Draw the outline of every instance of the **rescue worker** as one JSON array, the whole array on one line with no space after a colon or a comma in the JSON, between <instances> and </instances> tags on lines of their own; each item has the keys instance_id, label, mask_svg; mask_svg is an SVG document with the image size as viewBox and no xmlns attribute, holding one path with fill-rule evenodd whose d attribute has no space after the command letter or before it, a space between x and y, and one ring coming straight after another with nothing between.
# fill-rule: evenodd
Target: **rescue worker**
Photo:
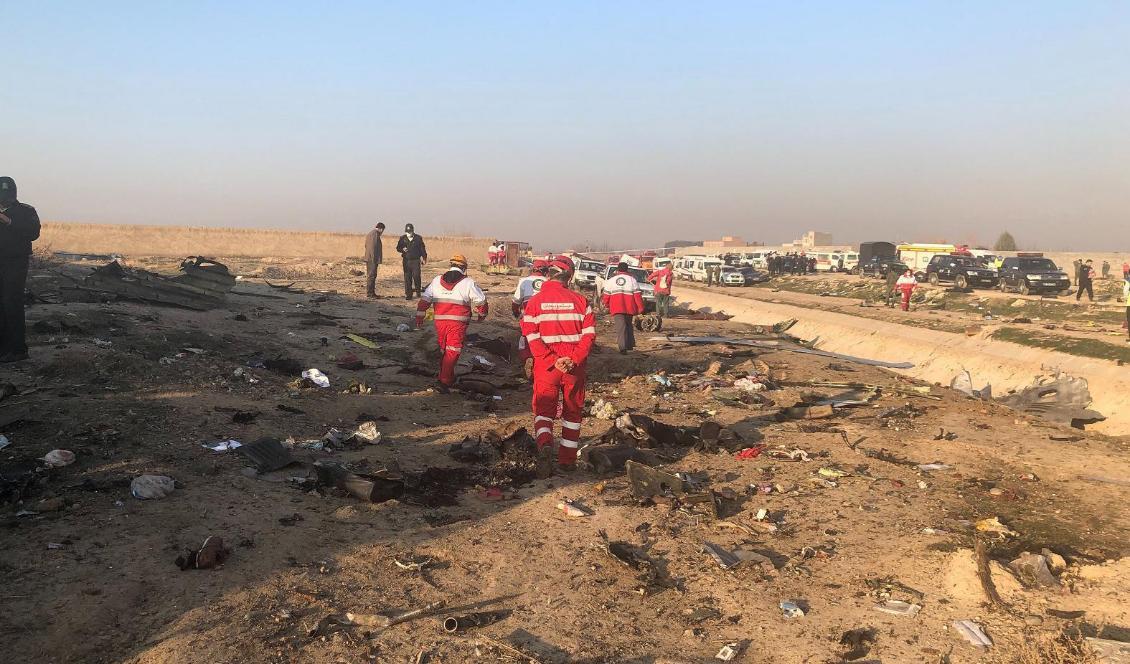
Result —
<instances>
[{"instance_id":1,"label":"rescue worker","mask_svg":"<svg viewBox=\"0 0 1130 664\"><path fill-rule=\"evenodd\" d=\"M1101 267L1101 271L1102 279L1105 280L1109 279L1110 276L1111 266L1108 260L1104 260Z\"/></svg>"},{"instance_id":2,"label":"rescue worker","mask_svg":"<svg viewBox=\"0 0 1130 664\"><path fill-rule=\"evenodd\" d=\"M41 228L38 214L33 207L18 201L16 184L11 177L0 177L0 362L7 363L28 359L24 304L24 293L33 241L39 238Z\"/></svg>"},{"instance_id":3,"label":"rescue worker","mask_svg":"<svg viewBox=\"0 0 1130 664\"><path fill-rule=\"evenodd\" d=\"M901 309L904 311L909 311L911 296L918 283L909 267L896 282L896 287L901 293Z\"/></svg>"},{"instance_id":4,"label":"rescue worker","mask_svg":"<svg viewBox=\"0 0 1130 664\"><path fill-rule=\"evenodd\" d=\"M415 234L413 224L409 223L405 227L405 233L399 238L396 249L402 256L406 300L411 300L414 296L421 295L421 266L427 259L426 248L422 237Z\"/></svg>"},{"instance_id":5,"label":"rescue worker","mask_svg":"<svg viewBox=\"0 0 1130 664\"><path fill-rule=\"evenodd\" d=\"M533 263L531 274L518 282L512 297L512 313L516 319L521 320L527 303L539 291L546 280L546 275L549 265L548 260L536 259ZM532 377L533 357L530 352L524 335L519 333L518 345L520 357L523 363L525 373L528 378Z\"/></svg>"},{"instance_id":6,"label":"rescue worker","mask_svg":"<svg viewBox=\"0 0 1130 664\"><path fill-rule=\"evenodd\" d=\"M501 273L505 272L504 267L506 263L506 254L507 250L504 242L498 240L497 247L495 273Z\"/></svg>"},{"instance_id":7,"label":"rescue worker","mask_svg":"<svg viewBox=\"0 0 1130 664\"><path fill-rule=\"evenodd\" d=\"M489 311L485 295L478 285L466 275L468 261L462 254L455 254L450 260L450 270L434 278L424 291L417 305L416 328L422 327L426 312L430 307L434 307L434 319L438 345L442 355L439 372L437 390L446 394L455 382L454 370L460 355L467 329L473 312L481 322Z\"/></svg>"},{"instance_id":8,"label":"rescue worker","mask_svg":"<svg viewBox=\"0 0 1130 664\"><path fill-rule=\"evenodd\" d=\"M656 311L659 316L664 317L669 317L671 294L674 276L670 263L663 267L652 272L648 279L649 283L653 284L656 298Z\"/></svg>"},{"instance_id":9,"label":"rescue worker","mask_svg":"<svg viewBox=\"0 0 1130 664\"><path fill-rule=\"evenodd\" d=\"M1086 291L1091 302L1094 302L1093 283L1095 272L1092 266L1092 260L1088 259L1081 266L1078 273L1078 286L1075 300L1080 301L1083 292Z\"/></svg>"},{"instance_id":10,"label":"rescue worker","mask_svg":"<svg viewBox=\"0 0 1130 664\"><path fill-rule=\"evenodd\" d=\"M601 297L603 305L613 317L619 353L624 354L635 346L633 323L634 316L644 313L644 304L639 284L630 272L628 264L620 261L615 272L605 281Z\"/></svg>"},{"instance_id":11,"label":"rescue worker","mask_svg":"<svg viewBox=\"0 0 1130 664\"><path fill-rule=\"evenodd\" d=\"M567 288L575 270L573 261L568 256L558 256L550 262L547 269L548 278L537 293L527 302L521 328L533 358L533 395L534 433L539 454L538 475L548 477L553 471L554 426L560 400L561 438L556 457L557 467L566 472L575 469L585 397L586 363L595 341L595 321L592 309L585 297Z\"/></svg>"},{"instance_id":12,"label":"rescue worker","mask_svg":"<svg viewBox=\"0 0 1130 664\"><path fill-rule=\"evenodd\" d=\"M498 249L496 241L492 241L491 245L488 248L488 265L493 268L497 264L498 258Z\"/></svg>"},{"instance_id":13,"label":"rescue worker","mask_svg":"<svg viewBox=\"0 0 1130 664\"><path fill-rule=\"evenodd\" d=\"M374 228L367 234L365 242L366 282L366 298L376 298L375 285L379 267L383 260L383 251L382 236L385 229L385 223L377 223Z\"/></svg>"}]
</instances>

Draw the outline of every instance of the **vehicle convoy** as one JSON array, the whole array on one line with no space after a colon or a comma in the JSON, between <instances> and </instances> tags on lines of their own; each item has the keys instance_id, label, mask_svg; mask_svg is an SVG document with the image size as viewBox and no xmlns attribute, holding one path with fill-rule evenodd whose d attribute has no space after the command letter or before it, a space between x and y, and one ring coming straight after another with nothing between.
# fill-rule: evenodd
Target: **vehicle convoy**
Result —
<instances>
[{"instance_id":1,"label":"vehicle convoy","mask_svg":"<svg viewBox=\"0 0 1130 664\"><path fill-rule=\"evenodd\" d=\"M1021 252L1015 257L1008 257L1004 259L1000 272L999 288L1003 292L1014 290L1025 295L1032 293L1047 294L1058 294L1068 291L1072 283L1067 274L1058 268L1053 261L1045 257L1040 253L1027 253Z\"/></svg>"},{"instance_id":2,"label":"vehicle convoy","mask_svg":"<svg viewBox=\"0 0 1130 664\"><path fill-rule=\"evenodd\" d=\"M605 270L606 266L603 262L585 259L581 259L576 262L576 268L574 272L573 281L575 285L578 289L587 290L596 288L598 279Z\"/></svg>"},{"instance_id":3,"label":"vehicle convoy","mask_svg":"<svg viewBox=\"0 0 1130 664\"><path fill-rule=\"evenodd\" d=\"M648 272L641 268L629 267L628 272L636 279L640 288L646 311L655 311L655 296L654 285L647 282ZM604 311L601 300L606 282L614 275L617 269L617 265L610 265L605 267L596 281L595 292L593 298L593 306L594 310Z\"/></svg>"},{"instance_id":4,"label":"vehicle convoy","mask_svg":"<svg viewBox=\"0 0 1130 664\"><path fill-rule=\"evenodd\" d=\"M947 255L934 255L926 267L926 276L929 283L935 285L944 282L952 282L957 288L964 289L978 286L988 288L993 288L997 286L999 281L997 271L986 267L977 259L969 255L956 253Z\"/></svg>"}]
</instances>

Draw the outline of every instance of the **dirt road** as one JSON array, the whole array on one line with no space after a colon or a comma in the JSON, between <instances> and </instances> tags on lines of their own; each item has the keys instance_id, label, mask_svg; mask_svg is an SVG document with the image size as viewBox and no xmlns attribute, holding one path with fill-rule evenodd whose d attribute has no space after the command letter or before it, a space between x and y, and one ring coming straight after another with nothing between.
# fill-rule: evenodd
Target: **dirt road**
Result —
<instances>
[{"instance_id":1,"label":"dirt road","mask_svg":"<svg viewBox=\"0 0 1130 664\"><path fill-rule=\"evenodd\" d=\"M201 313L134 303L37 304L29 310L33 360L2 374L19 392L0 401L0 431L12 441L0 454L6 528L0 531L0 649L13 662L304 662L379 661L706 662L732 642L739 662L1005 662L1069 628L1115 637L1129 623L1126 494L1130 471L1122 441L1055 426L940 389L880 369L786 352L641 340L638 352L625 356L609 350L610 324L600 321L590 398L688 430L689 441L648 451L664 470L689 472L698 490L717 492L721 516L688 499L638 500L622 471L533 479L526 447L490 444L529 424L529 388L492 339L512 340L515 328L506 300L515 280L477 276L489 290L492 316L471 330L479 336L462 368L498 385L498 399L429 392L436 359L427 332L397 332L414 304L399 298L393 274L382 280L383 301L366 301L348 263L310 263L302 294L268 288L260 276L302 277L304 268L239 263L244 275L226 309ZM319 460L406 481L402 497L372 504L310 480ZM342 624L345 614L394 614L442 601L447 615L506 608L510 615L491 625L447 635L434 615L388 627ZM880 385L872 399L819 420L781 420L780 409L836 394L841 389L806 385L812 379ZM258 474L238 452L213 452L200 444L232 439L249 443L263 436L294 440L294 466ZM974 523L995 516L1014 535L984 534L1002 607L988 608L973 556ZM1025 588L1002 564L1046 548L1065 558L1050 587ZM173 561L209 536L220 536L231 554L219 568L181 570ZM756 331L741 322L671 319L664 333L750 335ZM131 498L130 481L142 473L173 476L177 490L159 501ZM348 431L373 420L383 434L379 443L316 444L332 428ZM951 624L964 618L976 622L995 643L988 651L968 645ZM458 462L448 454L451 443L487 436L481 462ZM718 451L701 444L700 424L717 421L727 432ZM74 464L49 470L36 460L57 447L75 452ZM329 375L329 389L299 385L297 371L315 366ZM747 558L726 570L704 551L710 543ZM569 519L555 506L565 498L580 500L594 515ZM589 417L582 436L595 446L613 423ZM914 616L891 615L875 608L890 599L920 607ZM31 282L50 301L61 279L40 271ZM610 554L601 532L634 556L635 570ZM357 355L364 368L337 368L346 353ZM786 617L782 602L795 602L804 617ZM369 334L376 350L343 337ZM734 457L745 447L762 450L753 458ZM650 378L663 370L669 388Z\"/></svg>"}]
</instances>

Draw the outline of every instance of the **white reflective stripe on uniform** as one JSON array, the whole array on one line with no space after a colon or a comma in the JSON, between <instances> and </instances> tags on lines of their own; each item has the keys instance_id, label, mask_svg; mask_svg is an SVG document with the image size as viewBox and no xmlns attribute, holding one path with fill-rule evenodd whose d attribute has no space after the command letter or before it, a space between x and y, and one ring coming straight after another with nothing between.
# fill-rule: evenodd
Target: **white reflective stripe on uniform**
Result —
<instances>
[{"instance_id":1,"label":"white reflective stripe on uniform","mask_svg":"<svg viewBox=\"0 0 1130 664\"><path fill-rule=\"evenodd\" d=\"M540 334L536 332L534 332L527 335L526 334L526 339L529 341L541 339L542 338Z\"/></svg>"},{"instance_id":2,"label":"white reflective stripe on uniform","mask_svg":"<svg viewBox=\"0 0 1130 664\"><path fill-rule=\"evenodd\" d=\"M574 423L567 420L563 420L561 425L565 428L579 431L581 428L581 423L579 422Z\"/></svg>"},{"instance_id":3,"label":"white reflective stripe on uniform","mask_svg":"<svg viewBox=\"0 0 1130 664\"><path fill-rule=\"evenodd\" d=\"M440 295L434 295L432 299L437 302L441 302L462 305L466 306L468 304L467 300L461 297L444 294Z\"/></svg>"},{"instance_id":4,"label":"white reflective stripe on uniform","mask_svg":"<svg viewBox=\"0 0 1130 664\"><path fill-rule=\"evenodd\" d=\"M462 347L457 347L449 346L444 349L446 353L461 353Z\"/></svg>"},{"instance_id":5,"label":"white reflective stripe on uniform","mask_svg":"<svg viewBox=\"0 0 1130 664\"><path fill-rule=\"evenodd\" d=\"M591 306L587 306L585 311L584 313L586 316L594 314L592 309Z\"/></svg>"},{"instance_id":6,"label":"white reflective stripe on uniform","mask_svg":"<svg viewBox=\"0 0 1130 664\"><path fill-rule=\"evenodd\" d=\"M537 415L539 416L535 416L535 426L541 422L547 422L551 424L553 423L553 418Z\"/></svg>"},{"instance_id":7,"label":"white reflective stripe on uniform","mask_svg":"<svg viewBox=\"0 0 1130 664\"><path fill-rule=\"evenodd\" d=\"M535 316L527 315L523 317L523 321L529 323L539 323L549 321L582 321L585 315L578 313L543 313Z\"/></svg>"},{"instance_id":8,"label":"white reflective stripe on uniform","mask_svg":"<svg viewBox=\"0 0 1130 664\"><path fill-rule=\"evenodd\" d=\"M561 447L572 448L574 449L579 447L579 441L573 441L563 438L560 441Z\"/></svg>"},{"instance_id":9,"label":"white reflective stripe on uniform","mask_svg":"<svg viewBox=\"0 0 1130 664\"><path fill-rule=\"evenodd\" d=\"M546 434L552 435L552 427L546 427L544 428L540 428L536 429L535 434L535 438L540 437L543 433Z\"/></svg>"},{"instance_id":10,"label":"white reflective stripe on uniform","mask_svg":"<svg viewBox=\"0 0 1130 664\"><path fill-rule=\"evenodd\" d=\"M436 315L432 318L437 321L443 320L458 321L469 322L471 319L469 315Z\"/></svg>"},{"instance_id":11,"label":"white reflective stripe on uniform","mask_svg":"<svg viewBox=\"0 0 1130 664\"><path fill-rule=\"evenodd\" d=\"M581 333L583 335L595 335L595 327L590 326L582 328Z\"/></svg>"},{"instance_id":12,"label":"white reflective stripe on uniform","mask_svg":"<svg viewBox=\"0 0 1130 664\"><path fill-rule=\"evenodd\" d=\"M546 335L541 337L542 341L545 343L577 342L581 339L581 334L574 334L572 335Z\"/></svg>"}]
</instances>

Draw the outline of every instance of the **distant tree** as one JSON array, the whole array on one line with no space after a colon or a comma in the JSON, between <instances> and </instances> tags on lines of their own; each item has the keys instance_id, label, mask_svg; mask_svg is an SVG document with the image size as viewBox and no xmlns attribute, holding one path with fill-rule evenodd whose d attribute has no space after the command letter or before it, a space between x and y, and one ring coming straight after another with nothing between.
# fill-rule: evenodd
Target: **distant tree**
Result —
<instances>
[{"instance_id":1,"label":"distant tree","mask_svg":"<svg viewBox=\"0 0 1130 664\"><path fill-rule=\"evenodd\" d=\"M1016 251L1017 249L1016 243L1013 237L1009 232L1005 231L998 238L994 245L993 249L996 251Z\"/></svg>"}]
</instances>

